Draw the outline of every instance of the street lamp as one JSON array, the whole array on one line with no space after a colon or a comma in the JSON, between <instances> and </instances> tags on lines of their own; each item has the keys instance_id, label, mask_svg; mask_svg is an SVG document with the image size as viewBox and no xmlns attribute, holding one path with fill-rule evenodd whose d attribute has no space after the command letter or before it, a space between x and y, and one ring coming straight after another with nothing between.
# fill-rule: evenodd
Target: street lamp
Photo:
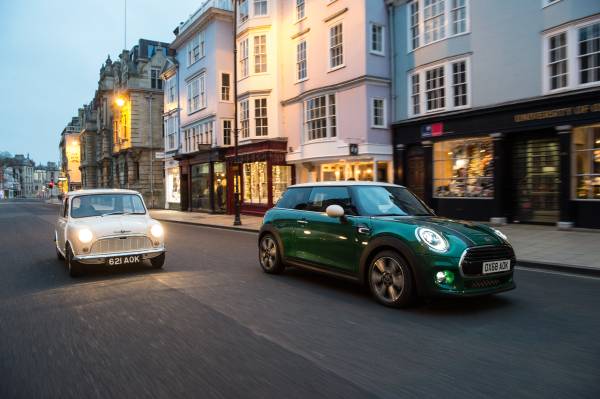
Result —
<instances>
[{"instance_id":1,"label":"street lamp","mask_svg":"<svg viewBox=\"0 0 600 399\"><path fill-rule=\"evenodd\" d=\"M241 196L240 192L241 174L238 150L238 138L239 134L238 127L238 114L237 91L237 40L236 36L237 26L237 18L238 0L234 0L233 3L233 21L233 84L234 112L234 151L235 155L234 160L234 211L235 215L233 225L238 226L242 224L240 216L240 202Z\"/></svg>"},{"instance_id":2,"label":"street lamp","mask_svg":"<svg viewBox=\"0 0 600 399\"><path fill-rule=\"evenodd\" d=\"M118 96L115 101L115 103L119 108L123 107L125 103L125 99L123 98L124 97Z\"/></svg>"}]
</instances>

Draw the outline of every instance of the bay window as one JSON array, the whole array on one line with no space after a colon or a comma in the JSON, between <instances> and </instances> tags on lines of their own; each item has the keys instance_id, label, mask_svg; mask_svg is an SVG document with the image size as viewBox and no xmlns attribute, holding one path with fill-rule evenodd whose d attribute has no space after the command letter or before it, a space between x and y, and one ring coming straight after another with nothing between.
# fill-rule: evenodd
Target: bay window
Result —
<instances>
[{"instance_id":1,"label":"bay window","mask_svg":"<svg viewBox=\"0 0 600 399\"><path fill-rule=\"evenodd\" d=\"M253 37L254 45L254 73L262 73L267 72L267 60L266 39L266 35L262 34Z\"/></svg>"},{"instance_id":2,"label":"bay window","mask_svg":"<svg viewBox=\"0 0 600 399\"><path fill-rule=\"evenodd\" d=\"M409 42L409 48L413 50L431 43L468 32L469 27L468 8L468 0L414 0L407 5L407 22Z\"/></svg>"},{"instance_id":3,"label":"bay window","mask_svg":"<svg viewBox=\"0 0 600 399\"><path fill-rule=\"evenodd\" d=\"M188 114L197 111L202 108L206 107L205 73L189 82L187 86L187 96Z\"/></svg>"},{"instance_id":4,"label":"bay window","mask_svg":"<svg viewBox=\"0 0 600 399\"><path fill-rule=\"evenodd\" d=\"M254 104L255 126L255 136L264 136L268 135L268 128L267 105L267 98L258 98L254 100Z\"/></svg>"},{"instance_id":5,"label":"bay window","mask_svg":"<svg viewBox=\"0 0 600 399\"><path fill-rule=\"evenodd\" d=\"M327 138L336 136L336 99L334 94L324 95L312 98L305 101L305 116L307 137L308 141Z\"/></svg>"},{"instance_id":6,"label":"bay window","mask_svg":"<svg viewBox=\"0 0 600 399\"><path fill-rule=\"evenodd\" d=\"M241 137L244 138L249 138L249 100L247 99L241 101L239 105L240 105L240 110L239 108L240 116L239 114Z\"/></svg>"},{"instance_id":7,"label":"bay window","mask_svg":"<svg viewBox=\"0 0 600 399\"><path fill-rule=\"evenodd\" d=\"M240 41L240 74L242 78L247 77L249 72L248 63L249 52L248 51L248 38L244 39L245 40Z\"/></svg>"}]
</instances>

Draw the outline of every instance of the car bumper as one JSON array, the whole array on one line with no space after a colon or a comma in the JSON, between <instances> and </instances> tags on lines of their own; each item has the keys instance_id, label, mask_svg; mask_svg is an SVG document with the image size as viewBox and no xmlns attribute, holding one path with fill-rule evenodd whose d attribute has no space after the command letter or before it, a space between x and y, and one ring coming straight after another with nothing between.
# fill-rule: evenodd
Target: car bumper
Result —
<instances>
[{"instance_id":1,"label":"car bumper","mask_svg":"<svg viewBox=\"0 0 600 399\"><path fill-rule=\"evenodd\" d=\"M430 296L435 297L476 297L500 293L512 290L516 288L516 284L512 280L504 284L493 287L480 289L464 289L460 290L446 289L434 289Z\"/></svg>"},{"instance_id":2,"label":"car bumper","mask_svg":"<svg viewBox=\"0 0 600 399\"><path fill-rule=\"evenodd\" d=\"M78 255L74 256L72 260L85 264L101 264L105 263L108 258L118 257L135 256L140 256L143 260L150 259L154 258L163 254L167 251L163 248L155 248L157 249L141 250L135 251L104 254Z\"/></svg>"}]
</instances>

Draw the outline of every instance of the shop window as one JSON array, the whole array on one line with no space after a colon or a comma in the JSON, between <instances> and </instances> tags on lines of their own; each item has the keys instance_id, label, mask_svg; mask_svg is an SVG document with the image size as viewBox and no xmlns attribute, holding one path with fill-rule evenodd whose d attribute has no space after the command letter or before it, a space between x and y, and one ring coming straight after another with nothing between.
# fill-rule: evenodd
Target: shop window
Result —
<instances>
[{"instance_id":1,"label":"shop window","mask_svg":"<svg viewBox=\"0 0 600 399\"><path fill-rule=\"evenodd\" d=\"M208 163L202 163L204 164L193 165L191 171L191 204L193 209L211 209L210 200L210 167Z\"/></svg>"},{"instance_id":2,"label":"shop window","mask_svg":"<svg viewBox=\"0 0 600 399\"><path fill-rule=\"evenodd\" d=\"M214 192L215 210L221 212L226 212L227 188L226 170L225 163L221 162L216 162L218 163L214 163L214 175L213 179L214 185Z\"/></svg>"},{"instance_id":3,"label":"shop window","mask_svg":"<svg viewBox=\"0 0 600 399\"><path fill-rule=\"evenodd\" d=\"M435 197L457 197L480 198L492 198L494 194L493 187L493 147L491 138L443 141L434 144L434 170L433 193Z\"/></svg>"},{"instance_id":4,"label":"shop window","mask_svg":"<svg viewBox=\"0 0 600 399\"><path fill-rule=\"evenodd\" d=\"M291 166L278 165L274 165L272 168L272 183L273 203L276 203L282 195L286 189L292 182L291 170Z\"/></svg>"},{"instance_id":5,"label":"shop window","mask_svg":"<svg viewBox=\"0 0 600 399\"><path fill-rule=\"evenodd\" d=\"M166 196L167 202L174 203L180 203L180 172L178 167L166 169Z\"/></svg>"},{"instance_id":6,"label":"shop window","mask_svg":"<svg viewBox=\"0 0 600 399\"><path fill-rule=\"evenodd\" d=\"M245 203L256 204L268 204L267 167L266 162L255 162L253 163L243 163L243 199Z\"/></svg>"},{"instance_id":7,"label":"shop window","mask_svg":"<svg viewBox=\"0 0 600 399\"><path fill-rule=\"evenodd\" d=\"M574 129L573 140L573 149L574 153L573 160L574 163L573 168L574 174L573 178L574 196L575 199L600 199L600 124L597 125L585 126Z\"/></svg>"}]
</instances>

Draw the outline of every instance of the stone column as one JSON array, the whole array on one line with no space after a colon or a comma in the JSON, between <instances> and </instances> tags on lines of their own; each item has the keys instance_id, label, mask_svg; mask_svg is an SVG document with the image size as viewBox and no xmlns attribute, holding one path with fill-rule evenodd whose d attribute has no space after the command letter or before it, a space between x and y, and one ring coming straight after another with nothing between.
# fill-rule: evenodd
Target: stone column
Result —
<instances>
[{"instance_id":1,"label":"stone column","mask_svg":"<svg viewBox=\"0 0 600 399\"><path fill-rule=\"evenodd\" d=\"M506 156L504 142L502 133L493 133L489 135L493 141L493 186L494 190L493 209L493 215L490 219L490 222L495 225L503 225L507 223L504 206L505 200L506 200L504 187L506 179L506 171L510 166Z\"/></svg>"},{"instance_id":2,"label":"stone column","mask_svg":"<svg viewBox=\"0 0 600 399\"><path fill-rule=\"evenodd\" d=\"M559 220L557 223L557 229L566 230L573 228L573 218L571 208L571 140L572 126L570 125L555 126L559 139L559 148L560 160L559 203L560 215Z\"/></svg>"}]
</instances>

